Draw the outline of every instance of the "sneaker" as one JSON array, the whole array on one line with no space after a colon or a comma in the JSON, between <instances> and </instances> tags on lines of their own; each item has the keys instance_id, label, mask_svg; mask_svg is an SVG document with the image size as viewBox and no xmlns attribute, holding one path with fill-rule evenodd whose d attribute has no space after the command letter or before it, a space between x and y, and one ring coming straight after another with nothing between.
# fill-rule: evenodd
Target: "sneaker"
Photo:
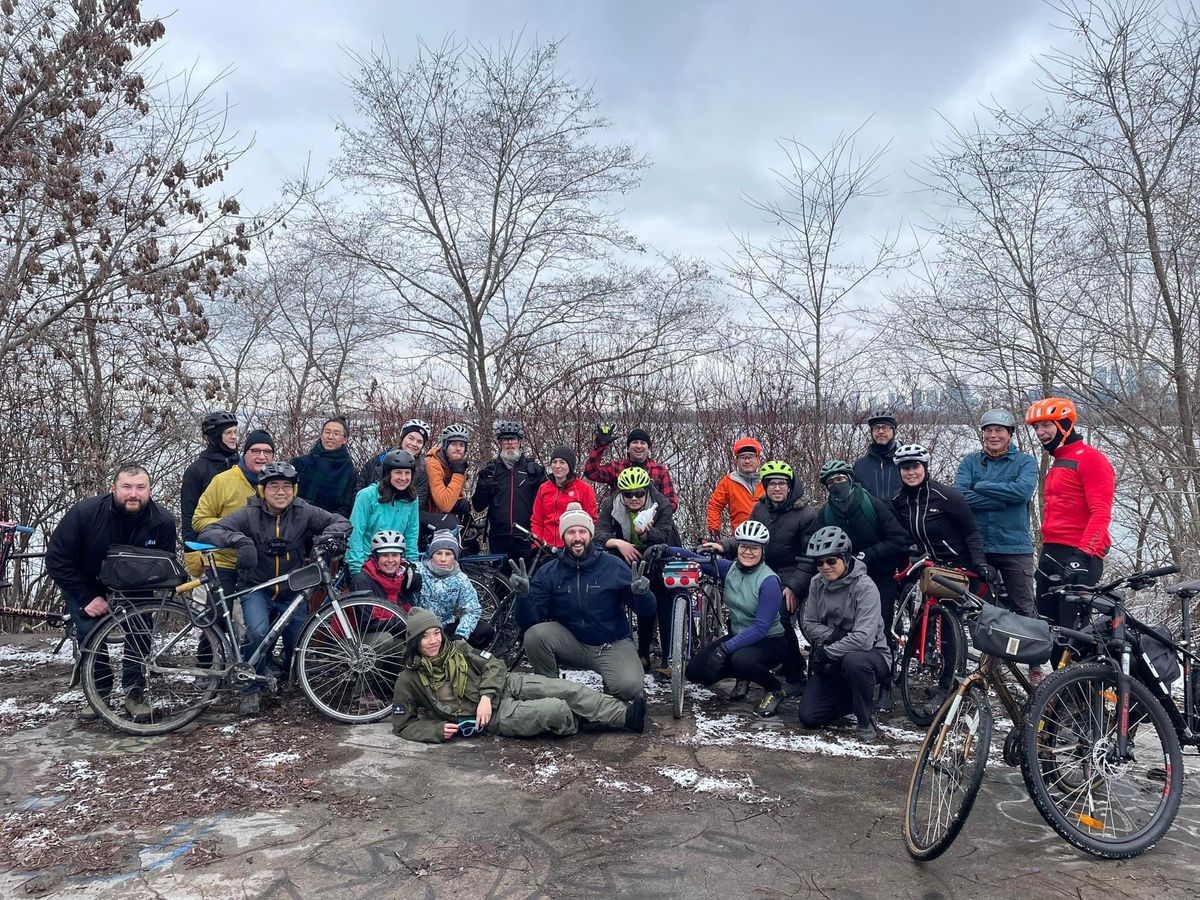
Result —
<instances>
[{"instance_id":1,"label":"sneaker","mask_svg":"<svg viewBox=\"0 0 1200 900\"><path fill-rule=\"evenodd\" d=\"M866 723L859 724L856 728L856 739L867 744L875 741L877 737L877 732L872 720L868 719Z\"/></svg>"},{"instance_id":2,"label":"sneaker","mask_svg":"<svg viewBox=\"0 0 1200 900\"><path fill-rule=\"evenodd\" d=\"M731 694L730 699L735 701L745 699L749 692L749 681L739 679L735 683L734 689Z\"/></svg>"},{"instance_id":3,"label":"sneaker","mask_svg":"<svg viewBox=\"0 0 1200 900\"><path fill-rule=\"evenodd\" d=\"M636 733L644 733L646 717L646 702L644 696L639 695L629 702L626 708L624 726L627 729Z\"/></svg>"},{"instance_id":4,"label":"sneaker","mask_svg":"<svg viewBox=\"0 0 1200 900\"><path fill-rule=\"evenodd\" d=\"M146 722L153 716L153 709L150 704L145 702L142 690L134 689L127 692L124 702L124 709L135 722Z\"/></svg>"},{"instance_id":5,"label":"sneaker","mask_svg":"<svg viewBox=\"0 0 1200 900\"><path fill-rule=\"evenodd\" d=\"M756 708L755 713L760 717L766 718L776 715L779 705L786 696L784 690L766 691Z\"/></svg>"},{"instance_id":6,"label":"sneaker","mask_svg":"<svg viewBox=\"0 0 1200 900\"><path fill-rule=\"evenodd\" d=\"M239 715L244 716L255 716L259 714L260 708L260 695L257 693L243 695L239 703L238 710Z\"/></svg>"},{"instance_id":7,"label":"sneaker","mask_svg":"<svg viewBox=\"0 0 1200 900\"><path fill-rule=\"evenodd\" d=\"M876 712L882 714L891 714L894 709L894 697L891 683L879 686L879 695L875 707Z\"/></svg>"},{"instance_id":8,"label":"sneaker","mask_svg":"<svg viewBox=\"0 0 1200 900\"><path fill-rule=\"evenodd\" d=\"M1032 687L1036 688L1042 683L1045 677L1043 670L1040 666L1030 666L1028 670L1028 679Z\"/></svg>"}]
</instances>

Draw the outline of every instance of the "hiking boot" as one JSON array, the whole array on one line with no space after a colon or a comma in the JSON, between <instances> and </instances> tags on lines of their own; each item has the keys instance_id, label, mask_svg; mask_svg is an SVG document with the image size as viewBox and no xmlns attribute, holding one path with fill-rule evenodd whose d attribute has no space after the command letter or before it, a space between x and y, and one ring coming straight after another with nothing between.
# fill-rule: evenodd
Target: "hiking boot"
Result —
<instances>
[{"instance_id":1,"label":"hiking boot","mask_svg":"<svg viewBox=\"0 0 1200 900\"><path fill-rule=\"evenodd\" d=\"M145 722L150 720L153 714L153 708L145 701L143 691L139 689L132 689L126 695L124 702L124 708L128 715L136 722Z\"/></svg>"},{"instance_id":2,"label":"hiking boot","mask_svg":"<svg viewBox=\"0 0 1200 900\"><path fill-rule=\"evenodd\" d=\"M626 708L624 726L627 729L636 733L644 733L646 718L646 702L644 696L639 695L629 702Z\"/></svg>"},{"instance_id":3,"label":"hiking boot","mask_svg":"<svg viewBox=\"0 0 1200 900\"><path fill-rule=\"evenodd\" d=\"M876 712L884 715L893 713L894 707L894 697L891 683L879 686L879 695L875 707Z\"/></svg>"},{"instance_id":4,"label":"hiking boot","mask_svg":"<svg viewBox=\"0 0 1200 900\"><path fill-rule=\"evenodd\" d=\"M641 656L639 657L643 670L644 674L650 674L652 670L652 666L650 658L646 656Z\"/></svg>"},{"instance_id":5,"label":"hiking boot","mask_svg":"<svg viewBox=\"0 0 1200 900\"><path fill-rule=\"evenodd\" d=\"M865 723L858 724L856 728L856 739L865 743L870 743L875 741L877 737L877 732L874 724L872 720L868 719Z\"/></svg>"},{"instance_id":6,"label":"hiking boot","mask_svg":"<svg viewBox=\"0 0 1200 900\"><path fill-rule=\"evenodd\" d=\"M786 695L782 689L767 692L763 696L759 703L755 708L755 713L760 717L766 718L776 715L779 706Z\"/></svg>"},{"instance_id":7,"label":"hiking boot","mask_svg":"<svg viewBox=\"0 0 1200 900\"><path fill-rule=\"evenodd\" d=\"M239 702L238 711L239 715L244 716L255 716L259 714L260 710L260 695L257 693L243 695Z\"/></svg>"}]
</instances>

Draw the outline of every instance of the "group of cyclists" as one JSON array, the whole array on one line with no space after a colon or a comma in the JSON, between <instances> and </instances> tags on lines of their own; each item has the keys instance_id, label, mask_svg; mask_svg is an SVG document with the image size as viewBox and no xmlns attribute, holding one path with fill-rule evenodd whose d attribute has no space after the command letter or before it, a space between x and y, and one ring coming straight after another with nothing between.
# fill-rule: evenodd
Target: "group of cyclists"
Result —
<instances>
[{"instance_id":1,"label":"group of cyclists","mask_svg":"<svg viewBox=\"0 0 1200 900\"><path fill-rule=\"evenodd\" d=\"M1047 587L1064 579L1095 583L1108 547L1115 474L1104 454L1082 441L1072 401L1051 397L1031 404L1024 418L1050 458L1037 565L1029 516L1038 481L1038 462L1013 443L1018 421L1007 410L991 409L979 421L980 447L960 460L953 486L930 478L931 452L919 443L899 443L896 417L882 410L869 417L870 443L857 463L830 459L818 470L821 498L811 503L794 468L747 435L733 442L730 469L708 497L707 538L694 551L683 547L675 518L679 504L667 465L654 458L651 433L633 427L620 450L615 428L600 425L580 474L575 450L557 446L545 467L529 454L520 422L496 423L494 456L470 479L470 428L449 423L439 433L419 418L404 423L398 444L356 467L348 450L351 429L345 417L330 417L310 451L289 461L277 459L274 437L262 428L240 435L235 414L213 411L200 423L206 447L184 474L180 498L183 541L221 548L214 558L221 588L229 594L286 574L301 565L315 540L343 536L348 585L403 613L402 659L391 702L394 732L409 739L440 742L488 730L504 735L571 734L584 722L642 732L646 723L645 676L670 671L671 593L661 574L670 560L696 560L721 582L729 631L687 660L686 679L705 686L730 678L762 688L754 712L767 718L794 697L801 726L816 729L852 713L860 740L875 740L876 714L890 712L896 575L914 554L970 572L975 589L998 588L1017 612L1073 625L1073 609L1057 609ZM175 549L175 516L154 501L145 466L120 466L109 493L78 502L49 537L47 564L82 641L108 610L99 570L111 546ZM495 632L460 564L463 526L486 517L489 551L507 558L501 588L512 593L529 671L513 671L486 652ZM256 646L290 599L278 586L241 597L246 646ZM600 676L602 691L558 678L563 668L592 670ZM303 621L297 615L283 632L282 666L287 671ZM150 714L133 675L123 701L130 716ZM262 683L244 688L238 707L244 716L259 713ZM183 561L192 574L200 572L200 553L188 548Z\"/></svg>"}]
</instances>

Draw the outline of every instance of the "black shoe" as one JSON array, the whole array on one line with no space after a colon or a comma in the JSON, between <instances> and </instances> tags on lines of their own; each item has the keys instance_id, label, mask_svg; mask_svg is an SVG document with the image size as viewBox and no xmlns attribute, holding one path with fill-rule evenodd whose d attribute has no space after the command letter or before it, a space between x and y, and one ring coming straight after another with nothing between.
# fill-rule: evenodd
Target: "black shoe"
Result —
<instances>
[{"instance_id":1,"label":"black shoe","mask_svg":"<svg viewBox=\"0 0 1200 900\"><path fill-rule=\"evenodd\" d=\"M860 723L856 728L856 738L860 741L866 743L870 743L875 741L877 737L877 732L872 720L868 719L866 723Z\"/></svg>"},{"instance_id":2,"label":"black shoe","mask_svg":"<svg viewBox=\"0 0 1200 900\"><path fill-rule=\"evenodd\" d=\"M894 698L891 684L880 685L878 698L875 707L876 712L882 714L891 714L894 709Z\"/></svg>"},{"instance_id":3,"label":"black shoe","mask_svg":"<svg viewBox=\"0 0 1200 900\"><path fill-rule=\"evenodd\" d=\"M766 692L755 709L755 713L760 717L766 718L776 715L779 706L785 696L784 690L780 690Z\"/></svg>"},{"instance_id":4,"label":"black shoe","mask_svg":"<svg viewBox=\"0 0 1200 900\"><path fill-rule=\"evenodd\" d=\"M731 701L743 700L748 696L749 690L749 682L745 680L739 679L735 681L735 685L730 696Z\"/></svg>"},{"instance_id":5,"label":"black shoe","mask_svg":"<svg viewBox=\"0 0 1200 900\"><path fill-rule=\"evenodd\" d=\"M624 724L625 728L636 733L644 733L646 718L646 702L643 695L639 695L627 704Z\"/></svg>"}]
</instances>

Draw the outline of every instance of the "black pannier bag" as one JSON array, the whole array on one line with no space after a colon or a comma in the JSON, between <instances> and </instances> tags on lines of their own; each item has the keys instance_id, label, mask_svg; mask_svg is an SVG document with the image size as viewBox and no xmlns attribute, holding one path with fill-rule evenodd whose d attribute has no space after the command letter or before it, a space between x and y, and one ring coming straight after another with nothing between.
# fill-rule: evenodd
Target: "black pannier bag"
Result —
<instances>
[{"instance_id":1,"label":"black pannier bag","mask_svg":"<svg viewBox=\"0 0 1200 900\"><path fill-rule=\"evenodd\" d=\"M1141 656L1143 662L1162 685L1163 689L1169 691L1171 686L1182 674L1178 659L1174 650L1159 637L1170 641L1171 635L1167 628L1154 628L1150 631L1133 633L1134 652Z\"/></svg>"},{"instance_id":2,"label":"black pannier bag","mask_svg":"<svg viewBox=\"0 0 1200 900\"><path fill-rule=\"evenodd\" d=\"M173 553L152 549L118 544L110 547L102 564L99 577L102 584L116 592L156 590L175 587L186 582L190 576Z\"/></svg>"},{"instance_id":3,"label":"black pannier bag","mask_svg":"<svg viewBox=\"0 0 1200 900\"><path fill-rule=\"evenodd\" d=\"M1054 646L1050 624L1044 620L1027 617L994 605L985 603L982 611L976 620L970 623L973 643L980 652L1014 662L1038 665L1048 662Z\"/></svg>"}]
</instances>

